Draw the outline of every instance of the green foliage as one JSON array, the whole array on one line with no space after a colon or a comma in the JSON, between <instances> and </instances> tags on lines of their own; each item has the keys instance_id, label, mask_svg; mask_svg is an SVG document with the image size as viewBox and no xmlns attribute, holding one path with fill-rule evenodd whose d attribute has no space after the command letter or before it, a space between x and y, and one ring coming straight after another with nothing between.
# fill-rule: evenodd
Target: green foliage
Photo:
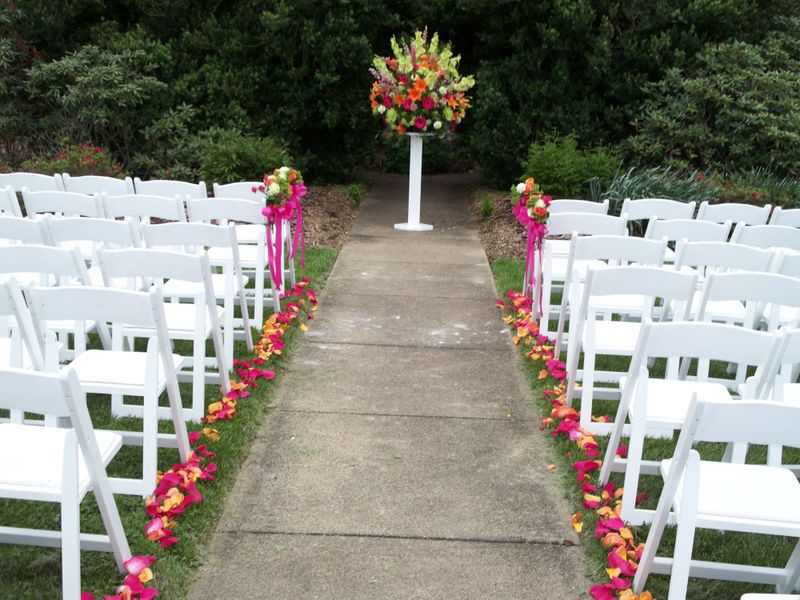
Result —
<instances>
[{"instance_id":1,"label":"green foliage","mask_svg":"<svg viewBox=\"0 0 800 600\"><path fill-rule=\"evenodd\" d=\"M594 179L602 186L608 185L621 164L619 157L614 151L604 147L580 149L574 136L569 135L562 137L549 137L542 143L534 143L529 147L523 178L534 177L545 192L555 198L577 198L590 195L590 182Z\"/></svg>"},{"instance_id":2,"label":"green foliage","mask_svg":"<svg viewBox=\"0 0 800 600\"><path fill-rule=\"evenodd\" d=\"M797 34L774 33L758 45L736 42L709 48L698 55L699 64L696 68L668 70L663 80L647 87L648 98L643 107L638 132L630 141L634 151L645 163L656 164L665 160L671 164L683 167L726 170L747 170L766 165L781 175L797 173L800 168L800 45L796 36L800 33L800 19L792 22Z\"/></svg>"},{"instance_id":3,"label":"green foliage","mask_svg":"<svg viewBox=\"0 0 800 600\"><path fill-rule=\"evenodd\" d=\"M484 198L480 206L481 215L485 219L489 218L492 214L494 210L494 205L490 198Z\"/></svg>"},{"instance_id":4,"label":"green foliage","mask_svg":"<svg viewBox=\"0 0 800 600\"><path fill-rule=\"evenodd\" d=\"M755 169L748 171L740 171L726 175L716 174L709 175L706 179L708 184L714 188L715 198L721 202L734 202L761 205L768 204L790 208L797 208L800 204L800 179L778 176L765 169Z\"/></svg>"},{"instance_id":5,"label":"green foliage","mask_svg":"<svg viewBox=\"0 0 800 600\"><path fill-rule=\"evenodd\" d=\"M363 184L359 182L351 184L347 187L347 193L353 202L355 207L360 207L361 204L366 194L366 190Z\"/></svg>"},{"instance_id":6,"label":"green foliage","mask_svg":"<svg viewBox=\"0 0 800 600\"><path fill-rule=\"evenodd\" d=\"M611 212L617 215L625 198L667 198L685 201L695 201L699 203L703 201L711 201L714 197L714 188L706 184L705 177L696 172L686 174L669 167L655 167L646 169L636 168L631 168L625 172L617 173L601 197L610 200Z\"/></svg>"},{"instance_id":7,"label":"green foliage","mask_svg":"<svg viewBox=\"0 0 800 600\"><path fill-rule=\"evenodd\" d=\"M21 163L20 170L27 172L40 173L50 175L57 173L68 173L75 176L94 175L122 178L126 175L122 172L122 167L106 149L88 144L65 144L54 152L29 158Z\"/></svg>"},{"instance_id":8,"label":"green foliage","mask_svg":"<svg viewBox=\"0 0 800 600\"><path fill-rule=\"evenodd\" d=\"M87 45L52 62L35 64L29 71L28 91L49 109L49 129L60 137L66 136L73 140L90 140L116 150L127 164L137 149L136 140L139 130L159 113L162 101L166 99L167 86L153 75L155 68L151 55L140 49L124 49L116 51L101 48L95 45Z\"/></svg>"},{"instance_id":9,"label":"green foliage","mask_svg":"<svg viewBox=\"0 0 800 600\"><path fill-rule=\"evenodd\" d=\"M427 174L450 172L460 172L468 170L473 164L468 155L469 149L462 138L457 136L450 138L425 138L423 145L423 172ZM375 167L387 172L408 173L409 165L410 146L408 137L389 133L382 136L378 159L374 160Z\"/></svg>"},{"instance_id":10,"label":"green foliage","mask_svg":"<svg viewBox=\"0 0 800 600\"><path fill-rule=\"evenodd\" d=\"M226 131L207 145L201 157L199 173L201 178L209 184L214 183L222 184L239 181L249 181L260 180L264 174L283 165L292 166L293 160L283 141L272 137L261 138L243 134L237 131Z\"/></svg>"}]
</instances>

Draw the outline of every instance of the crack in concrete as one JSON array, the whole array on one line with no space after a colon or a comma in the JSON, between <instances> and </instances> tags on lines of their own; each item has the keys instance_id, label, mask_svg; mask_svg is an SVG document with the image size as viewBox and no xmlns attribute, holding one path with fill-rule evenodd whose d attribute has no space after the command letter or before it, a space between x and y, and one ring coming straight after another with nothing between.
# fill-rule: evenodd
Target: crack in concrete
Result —
<instances>
[{"instance_id":1,"label":"crack in concrete","mask_svg":"<svg viewBox=\"0 0 800 600\"><path fill-rule=\"evenodd\" d=\"M292 531L224 529L219 533L228 534L241 534L271 536L322 537L335 537L356 538L439 542L460 543L521 545L577 547L576 544L567 539L561 540L534 539L517 537L501 538L463 537L430 536L406 534L388 534L344 532L314 532Z\"/></svg>"}]
</instances>

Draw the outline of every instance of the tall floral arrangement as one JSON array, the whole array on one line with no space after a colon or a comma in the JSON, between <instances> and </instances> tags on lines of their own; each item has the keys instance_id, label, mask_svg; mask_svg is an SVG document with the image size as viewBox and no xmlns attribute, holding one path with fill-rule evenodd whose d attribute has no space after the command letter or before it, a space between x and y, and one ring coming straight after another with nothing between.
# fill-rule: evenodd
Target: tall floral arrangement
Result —
<instances>
[{"instance_id":1,"label":"tall floral arrangement","mask_svg":"<svg viewBox=\"0 0 800 600\"><path fill-rule=\"evenodd\" d=\"M457 68L461 57L453 54L449 44L441 47L437 33L428 39L427 30L415 32L414 40L399 42L393 36L391 40L393 57L375 56L370 70L375 80L372 85L370 100L373 113L381 118L389 129L401 135L408 131L429 132L441 135L453 133L466 115L469 99L466 93L475 84L473 76L461 76Z\"/></svg>"},{"instance_id":2,"label":"tall floral arrangement","mask_svg":"<svg viewBox=\"0 0 800 600\"><path fill-rule=\"evenodd\" d=\"M253 187L253 192L263 192L267 203L261 212L267 219L267 250L271 276L278 290L282 290L283 284L282 252L283 248L283 223L296 219L294 237L288 258L294 258L299 245L301 249L301 265L304 265L305 240L303 227L301 198L308 193L300 171L291 167L283 166L274 170L272 174L264 174L263 183ZM275 241L273 245L271 228L274 223L275 229Z\"/></svg>"}]
</instances>

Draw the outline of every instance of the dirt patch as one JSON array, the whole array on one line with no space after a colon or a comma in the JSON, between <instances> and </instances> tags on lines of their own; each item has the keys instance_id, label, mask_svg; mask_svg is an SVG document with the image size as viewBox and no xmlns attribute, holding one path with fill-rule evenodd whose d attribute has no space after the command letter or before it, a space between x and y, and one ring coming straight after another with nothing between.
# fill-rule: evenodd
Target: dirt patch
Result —
<instances>
[{"instance_id":1,"label":"dirt patch","mask_svg":"<svg viewBox=\"0 0 800 600\"><path fill-rule=\"evenodd\" d=\"M472 195L471 210L474 220L479 226L479 235L488 259L490 263L499 259L523 259L526 248L526 233L524 229L516 220L511 211L512 207L509 193L483 188L477 188Z\"/></svg>"},{"instance_id":2,"label":"dirt patch","mask_svg":"<svg viewBox=\"0 0 800 600\"><path fill-rule=\"evenodd\" d=\"M306 242L310 247L331 247L340 250L351 229L356 216L357 210L352 200L347 193L347 186L341 185L326 185L322 186L309 186L309 192L303 199L303 217Z\"/></svg>"}]
</instances>

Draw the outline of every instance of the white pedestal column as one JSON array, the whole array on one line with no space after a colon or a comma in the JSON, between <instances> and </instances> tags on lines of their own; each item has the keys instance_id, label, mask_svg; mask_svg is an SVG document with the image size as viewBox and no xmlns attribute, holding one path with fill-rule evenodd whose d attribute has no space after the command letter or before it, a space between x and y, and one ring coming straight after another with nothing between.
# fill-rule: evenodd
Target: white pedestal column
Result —
<instances>
[{"instance_id":1,"label":"white pedestal column","mask_svg":"<svg viewBox=\"0 0 800 600\"><path fill-rule=\"evenodd\" d=\"M394 225L395 229L407 231L429 231L433 229L433 225L420 223L421 188L422 166L423 134L417 133L407 133L410 139L409 189L408 204L408 221L404 223L399 223Z\"/></svg>"}]
</instances>

